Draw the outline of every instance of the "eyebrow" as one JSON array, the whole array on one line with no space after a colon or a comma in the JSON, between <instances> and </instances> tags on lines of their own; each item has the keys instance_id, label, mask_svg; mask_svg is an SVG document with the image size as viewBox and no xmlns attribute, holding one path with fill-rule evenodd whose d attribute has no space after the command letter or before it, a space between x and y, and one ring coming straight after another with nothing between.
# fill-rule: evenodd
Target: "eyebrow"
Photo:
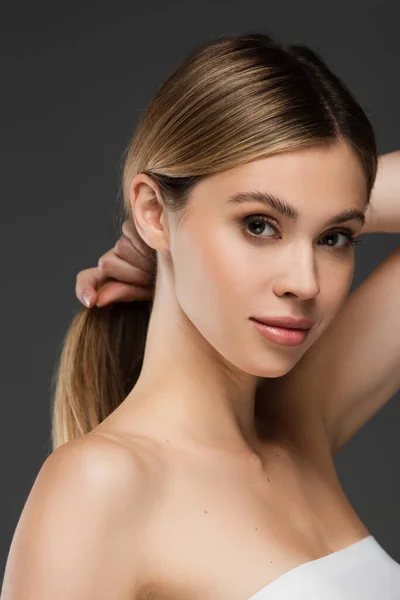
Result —
<instances>
[{"instance_id":1,"label":"eyebrow","mask_svg":"<svg viewBox=\"0 0 400 600\"><path fill-rule=\"evenodd\" d=\"M248 202L253 203L261 203L273 209L294 222L297 222L299 218L299 214L298 210L286 201L270 193L263 191L249 191L245 192L238 192L228 198L227 202L229 203L240 204ZM326 225L331 226L350 220L359 220L364 226L366 218L364 212L356 208L351 208L343 211L337 215L329 219Z\"/></svg>"}]
</instances>

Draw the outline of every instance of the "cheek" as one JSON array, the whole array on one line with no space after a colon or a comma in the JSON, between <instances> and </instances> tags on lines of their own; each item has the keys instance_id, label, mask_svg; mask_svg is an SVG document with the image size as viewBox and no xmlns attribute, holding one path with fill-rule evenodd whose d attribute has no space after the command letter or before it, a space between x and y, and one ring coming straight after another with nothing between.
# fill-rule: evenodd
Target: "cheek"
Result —
<instances>
[{"instance_id":1,"label":"cheek","mask_svg":"<svg viewBox=\"0 0 400 600\"><path fill-rule=\"evenodd\" d=\"M354 261L345 267L342 264L338 269L333 272L327 272L324 277L324 279L321 283L321 288L322 296L320 299L321 308L327 321L331 321L345 302L349 292L353 278L354 270Z\"/></svg>"},{"instance_id":2,"label":"cheek","mask_svg":"<svg viewBox=\"0 0 400 600\"><path fill-rule=\"evenodd\" d=\"M175 282L177 298L180 305L189 318L201 332L205 336L215 343L220 336L225 340L229 338L234 342L235 334L234 323L239 324L238 319L244 321L248 315L250 307L245 305L246 300L254 293L250 288L251 277L243 248L231 235L229 240L213 239L209 232L206 239L191 238L189 244L187 239L181 241L181 247L176 247L177 262L174 258L175 272Z\"/></svg>"}]
</instances>

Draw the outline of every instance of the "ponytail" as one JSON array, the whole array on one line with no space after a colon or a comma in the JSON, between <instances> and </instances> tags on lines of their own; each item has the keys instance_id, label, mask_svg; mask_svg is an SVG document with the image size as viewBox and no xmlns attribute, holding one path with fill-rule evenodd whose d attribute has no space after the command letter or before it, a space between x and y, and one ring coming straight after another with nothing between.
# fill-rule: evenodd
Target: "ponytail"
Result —
<instances>
[{"instance_id":1,"label":"ponytail","mask_svg":"<svg viewBox=\"0 0 400 600\"><path fill-rule=\"evenodd\" d=\"M63 341L63 346L59 362L53 379L54 397L52 413L52 450L69 441L83 436L99 424L118 407L134 386L141 371L152 300L115 303L104 307L80 308L74 317Z\"/></svg>"}]
</instances>

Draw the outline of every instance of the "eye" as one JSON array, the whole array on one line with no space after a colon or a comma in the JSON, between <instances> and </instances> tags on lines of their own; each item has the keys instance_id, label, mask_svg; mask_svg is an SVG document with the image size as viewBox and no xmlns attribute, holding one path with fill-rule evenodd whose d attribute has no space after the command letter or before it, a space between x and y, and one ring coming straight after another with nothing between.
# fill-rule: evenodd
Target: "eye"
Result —
<instances>
[{"instance_id":1,"label":"eye","mask_svg":"<svg viewBox=\"0 0 400 600\"><path fill-rule=\"evenodd\" d=\"M265 231L265 227L269 227L276 233L280 233L277 224L271 218L264 215L256 214L252 214L246 216L240 220L240 227L245 230L245 234L256 241L261 242L269 238L275 238L268 233L264 236L260 234ZM335 251L341 252L346 251L363 241L358 237L349 229L341 229L339 230L333 230L324 234L321 238L322 241L335 239L333 243L322 244ZM340 240L341 235L344 239L344 245L335 245L335 240ZM251 229L252 233L249 233L249 229Z\"/></svg>"},{"instance_id":2,"label":"eye","mask_svg":"<svg viewBox=\"0 0 400 600\"><path fill-rule=\"evenodd\" d=\"M336 246L330 243L326 244L334 249L345 249L351 245L352 245L361 241L353 236L352 232L348 231L332 231L324 236L322 239L329 239L336 238L341 235L344 239L344 246Z\"/></svg>"},{"instance_id":3,"label":"eye","mask_svg":"<svg viewBox=\"0 0 400 600\"><path fill-rule=\"evenodd\" d=\"M252 229L252 233L250 235L253 237L260 237L261 230L263 231L267 225L276 233L278 232L277 226L273 224L270 219L262 215L247 215L241 222L244 228L248 227ZM267 235L262 237L268 237Z\"/></svg>"}]
</instances>

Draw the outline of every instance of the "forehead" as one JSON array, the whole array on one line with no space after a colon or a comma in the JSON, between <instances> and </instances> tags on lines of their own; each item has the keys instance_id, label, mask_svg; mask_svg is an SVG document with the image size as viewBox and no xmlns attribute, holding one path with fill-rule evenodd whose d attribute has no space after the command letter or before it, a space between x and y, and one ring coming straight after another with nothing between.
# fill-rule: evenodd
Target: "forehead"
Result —
<instances>
[{"instance_id":1,"label":"forehead","mask_svg":"<svg viewBox=\"0 0 400 600\"><path fill-rule=\"evenodd\" d=\"M282 152L241 165L227 171L215 174L201 181L194 194L194 200L199 199L203 203L215 203L218 199L227 200L230 195L247 190L264 190L283 197L297 206L300 212L308 206L314 208L318 205L323 206L329 211L329 206L336 208L351 205L364 209L367 201L367 181L358 155L350 146L341 142L336 142L329 145Z\"/></svg>"}]
</instances>

